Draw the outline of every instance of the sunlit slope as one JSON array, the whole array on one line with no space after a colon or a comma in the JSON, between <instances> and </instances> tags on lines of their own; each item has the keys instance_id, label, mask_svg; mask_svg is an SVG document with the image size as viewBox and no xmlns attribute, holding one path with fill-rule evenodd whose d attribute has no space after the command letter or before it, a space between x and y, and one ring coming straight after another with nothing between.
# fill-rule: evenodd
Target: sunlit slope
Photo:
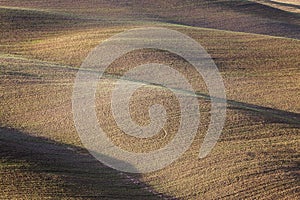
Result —
<instances>
[{"instance_id":1,"label":"sunlit slope","mask_svg":"<svg viewBox=\"0 0 300 200\"><path fill-rule=\"evenodd\" d=\"M140 20L159 21L196 26L236 31L271 35L296 38L300 39L299 30L299 14L288 12L252 1L232 0L218 0L210 1L206 0L198 1L194 1L188 0L184 1L176 0L163 1L159 0L143 1L110 1L100 0L94 1L90 0L86 1L82 0L74 2L72 0L56 1L50 1L41 0L32 2L28 0L17 2L2 0L0 5L7 6L34 8L58 11L64 13L70 13L82 16L88 16L100 20L105 20L109 23L112 21L135 21Z\"/></svg>"},{"instance_id":2,"label":"sunlit slope","mask_svg":"<svg viewBox=\"0 0 300 200\"><path fill-rule=\"evenodd\" d=\"M0 177L1 181L0 190L1 199L43 199L48 198L73 199L159 199L158 196L146 189L147 185L137 185L125 175L103 165L92 157L87 150L80 147L80 141L74 129L70 101L71 90L76 70L66 68L56 65L35 60L21 59L23 58L2 55L0 70L1 81L0 86L1 101L0 124Z\"/></svg>"},{"instance_id":3,"label":"sunlit slope","mask_svg":"<svg viewBox=\"0 0 300 200\"><path fill-rule=\"evenodd\" d=\"M300 13L300 1L296 0L263 0L252 0L254 1L262 4L265 5L279 9L285 11L295 13Z\"/></svg>"},{"instance_id":4,"label":"sunlit slope","mask_svg":"<svg viewBox=\"0 0 300 200\"><path fill-rule=\"evenodd\" d=\"M163 25L166 27L174 29L185 33L198 41L205 48L215 61L224 77L227 90L227 96L231 99L294 112L299 112L299 106L296 106L298 101L299 91L299 44L298 40L270 37L264 36L221 31L206 29L192 28L181 26ZM77 68L92 49L102 41L113 35L138 26L112 26L114 27L94 28L85 28L76 30L66 31L58 35L46 35L42 38L37 39L33 38L26 41L3 46L2 50L4 54L10 54L52 62ZM129 60L134 60L132 56ZM277 97L279 93L281 98Z\"/></svg>"},{"instance_id":5,"label":"sunlit slope","mask_svg":"<svg viewBox=\"0 0 300 200\"><path fill-rule=\"evenodd\" d=\"M92 4L88 1L80 1L76 4L69 1L29 1L15 2L1 1L2 5L23 6L31 8L1 8L0 91L0 131L1 177L1 197L24 198L128 198L132 199L159 198L157 194L149 192L149 188L168 197L188 199L223 198L243 198L296 199L299 195L299 113L300 45L299 40L270 37L266 36L166 24L165 22L195 23L198 13L205 13L212 20L209 10L214 14L216 8L222 8L228 17L228 11L233 12L230 20L237 20L243 26L252 9L240 15L224 1L213 2L210 8L199 8L200 3L182 3L178 1L167 2L161 5L156 16L152 15L153 11L161 2L153 1L141 11L132 7L133 3L127 1L113 4L109 1L100 1L96 4ZM193 87L198 91L202 125L191 148L177 161L167 168L158 172L134 177L137 182L97 162L84 150L74 126L71 103L74 80L78 67L89 52L102 41L117 33L142 25L133 21L133 17L150 21L146 25L167 27L185 33L200 43L214 59L224 79L228 100L228 110L226 124L221 138L215 149L207 158L200 161L197 157L209 120L210 102L202 96L208 92L202 81L192 81ZM163 88L147 86L134 94L131 107L133 111L132 118L139 124L149 124L148 106L154 103L162 103L168 108L170 119L164 128L166 132L161 132L155 137L145 140L137 140L127 136L116 126L110 110L111 94L116 78L127 70L145 61L162 62L176 68L192 80L198 80L191 66L170 53L146 50L128 54L116 61L108 71L111 75L100 82L96 99L99 123L116 144L127 150L138 151L154 150L168 143L177 130L180 114L173 94ZM228 22L219 19L225 15L221 14L204 26L219 22L217 29ZM267 15L260 12L252 15L259 18L264 15L271 22ZM252 23L262 23L256 18L250 18L252 29ZM180 14L185 13L185 17L175 17L174 10ZM192 7L198 11L194 13L184 12ZM295 33L286 29L283 34ZM163 23L150 23L154 19ZM286 19L284 13L278 20ZM116 22L120 17L126 22ZM295 23L293 14L290 23ZM79 10L80 5L88 6ZM141 4L135 2L138 8ZM162 12L168 8L168 12Z\"/></svg>"},{"instance_id":6,"label":"sunlit slope","mask_svg":"<svg viewBox=\"0 0 300 200\"><path fill-rule=\"evenodd\" d=\"M167 27L187 34L202 44L215 61L223 76L229 101L226 124L220 142L207 158L200 161L197 157L209 120L209 101L199 97L202 125L191 148L181 159L162 171L134 177L141 180L143 184L164 195L187 199L216 198L246 198L295 199L299 194L299 111L299 41L295 40L255 35L169 25ZM56 196L51 192L64 190L60 196L67 197L83 195L74 182L63 178L71 176L78 182L91 184L100 180L107 173L116 181L123 180L118 178L118 172L105 168L105 172L93 173L94 181L87 180L94 168L77 169L86 157L76 160L84 151L74 127L71 105L73 83L78 67L88 52L100 42L114 34L133 27L123 27L94 28L65 31L55 37L47 34L42 38L15 43L2 49L1 62L1 113L0 122L2 127L11 127L17 130L5 129L1 139L3 162L3 179L7 180L3 190L5 195L12 195L13 191L23 189L20 195L47 183L43 190L46 197ZM110 96L115 80L113 76L104 79L99 85L97 104L99 122L115 143L128 150L138 151L155 149L168 143L177 130L180 115L176 102L170 101L174 98L171 93L161 88L147 87L134 95L132 107L134 120L141 124L148 123L148 105L155 103L162 103L168 107L171 114L165 128L167 137L162 132L152 139L139 141L124 135L116 125L110 111ZM119 74L149 59L153 62L163 62L179 70L192 80L197 80L190 65L166 52L142 51L126 55L111 66L108 72L112 74ZM96 196L113 197L134 194L141 195L145 193L143 187L136 190L137 186L127 185L122 182L119 189L112 189L101 184L88 190ZM26 150L40 154L41 164L27 154L22 158L17 156L19 151L23 151L22 140L27 140L43 144L48 142L34 137L39 136L50 139L60 150L45 144L46 148L55 149L48 155L38 148ZM71 164L57 161L49 162L56 165L53 171L46 167L48 162L45 156L58 160L63 159L62 154L74 159ZM202 81L192 82L199 93L208 93ZM34 182L26 188L22 185L9 182L11 176L15 180ZM13 154L11 150L18 140L8 137L14 134L19 139L17 153ZM12 173L20 168L24 170L20 174ZM126 192L126 187L133 187L133 191ZM39 171L47 174L40 179ZM27 194L32 197L38 194Z\"/></svg>"}]
</instances>

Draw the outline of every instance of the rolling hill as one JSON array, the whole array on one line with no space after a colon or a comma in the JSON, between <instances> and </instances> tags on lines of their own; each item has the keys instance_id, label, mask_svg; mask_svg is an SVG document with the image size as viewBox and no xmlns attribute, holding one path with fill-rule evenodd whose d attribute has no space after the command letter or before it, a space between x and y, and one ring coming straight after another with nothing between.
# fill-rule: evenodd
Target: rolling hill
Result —
<instances>
[{"instance_id":1,"label":"rolling hill","mask_svg":"<svg viewBox=\"0 0 300 200\"><path fill-rule=\"evenodd\" d=\"M69 0L59 1L12 1L0 0L0 7L0 100L0 174L2 183L0 193L1 198L24 199L58 198L71 199L297 199L300 195L300 151L299 147L300 137L300 67L299 15L255 2L234 0L196 1L73 1ZM197 156L209 122L210 110L210 101L206 98L207 90L204 82L199 79L189 64L171 53L151 50L142 50L128 53L113 63L108 70L109 74L119 75L136 66L145 62L152 62L168 64L189 78L196 89L201 109L201 125L191 147L180 159L160 171L144 174L132 174L119 172L108 167L95 160L83 146L75 129L72 113L72 93L75 77L79 67L87 54L103 40L130 28L152 26L164 27L182 32L199 42L213 58L224 79L228 101L227 119L222 135L217 145L208 157L199 160ZM162 147L170 141L178 129L180 113L173 94L161 87L152 87L148 85L134 94L131 107L133 111L132 118L140 124L149 124L148 106L157 103L162 103L170 114L164 129L168 134L160 133L149 139L138 139L127 136L117 127L110 109L111 92L118 76L106 76L98 86L96 102L99 123L106 130L113 141L123 148L132 151L149 151Z\"/></svg>"},{"instance_id":2,"label":"rolling hill","mask_svg":"<svg viewBox=\"0 0 300 200\"><path fill-rule=\"evenodd\" d=\"M298 13L287 12L274 7L252 1L232 0L208 0L194 1L190 0L182 1L177 0L163 1L158 0L132 1L125 1L87 0L89 1L80 0L75 3L71 0L60 1L56 0L51 2L43 0L35 1L31 1L27 0L20 2L1 0L0 5L7 6L31 8L39 9L52 10L65 13L71 13L76 15L87 16L94 19L110 21L124 21L129 22L133 20L167 22L186 25L227 30L242 32L246 32L269 35L290 37L299 39L299 35L300 17Z\"/></svg>"}]
</instances>

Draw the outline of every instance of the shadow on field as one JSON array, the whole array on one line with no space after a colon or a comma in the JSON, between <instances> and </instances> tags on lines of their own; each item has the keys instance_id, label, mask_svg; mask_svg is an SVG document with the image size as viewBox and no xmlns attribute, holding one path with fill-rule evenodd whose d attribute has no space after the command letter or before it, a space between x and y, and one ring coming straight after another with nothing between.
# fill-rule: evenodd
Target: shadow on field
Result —
<instances>
[{"instance_id":1,"label":"shadow on field","mask_svg":"<svg viewBox=\"0 0 300 200\"><path fill-rule=\"evenodd\" d=\"M227 107L228 109L241 111L243 114L250 115L248 114L254 115L262 120L267 123L278 123L287 124L293 126L297 128L300 128L300 113L291 112L269 107L263 106L232 100L226 99ZM209 101L213 100L218 103L219 102L224 102L225 100L220 98L212 97L206 94L198 92L196 92L197 97L205 100L209 100ZM187 94L192 94L188 91L182 90L179 90L184 92Z\"/></svg>"},{"instance_id":2,"label":"shadow on field","mask_svg":"<svg viewBox=\"0 0 300 200\"><path fill-rule=\"evenodd\" d=\"M13 174L24 170L33 174L43 174L51 177L59 177L47 181L46 185L54 184L58 185L63 192L59 193L56 191L47 191L46 195L54 198L69 197L93 199L160 199L161 194L155 194L149 191L144 183L139 182L134 184L132 180L138 180L138 175L132 175L121 173L102 164L89 154L87 150L76 146L62 144L49 139L29 135L14 129L0 127L0 164L2 184L2 188L7 185L6 191L11 187L15 187L4 182ZM38 180L27 178L25 183L26 187L25 191L27 195L33 192L29 182L38 182ZM14 163L6 171L5 169L6 163ZM24 188L17 188L18 192L24 190ZM13 182L25 181L22 178ZM62 181L56 183L55 180ZM21 164L21 168L17 163Z\"/></svg>"},{"instance_id":3,"label":"shadow on field","mask_svg":"<svg viewBox=\"0 0 300 200\"><path fill-rule=\"evenodd\" d=\"M297 128L300 128L300 115L299 113L291 112L273 108L271 108L263 106L241 102L236 101L232 100L228 100L227 102L228 104L228 108L234 110L238 110L244 113L245 114L253 114L259 117L263 118L264 122L269 123L278 123L287 124Z\"/></svg>"}]
</instances>

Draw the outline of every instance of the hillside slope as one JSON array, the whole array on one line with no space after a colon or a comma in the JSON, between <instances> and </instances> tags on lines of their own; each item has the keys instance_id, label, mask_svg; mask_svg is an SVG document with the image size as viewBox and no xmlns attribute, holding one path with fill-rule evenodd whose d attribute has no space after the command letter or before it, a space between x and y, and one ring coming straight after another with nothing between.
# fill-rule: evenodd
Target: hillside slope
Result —
<instances>
[{"instance_id":1,"label":"hillside slope","mask_svg":"<svg viewBox=\"0 0 300 200\"><path fill-rule=\"evenodd\" d=\"M216 198L246 198L295 199L299 194L299 105L299 56L299 42L294 40L213 30L172 26L167 26L189 35L201 43L209 52L215 60L224 78L229 101L227 118L222 137L213 152L205 159L196 159L207 126L200 127L196 138L190 150L169 167L154 173L142 175L128 175L139 181L135 185L117 172L96 163L92 159L84 150L75 129L72 116L71 101L74 77L80 60L66 59L71 57L83 59L85 54L102 40L123 29L95 29L88 32L77 30L58 36L41 39L21 43L9 50L14 54L2 54L1 59L1 121L2 131L1 136L2 178L5 182L2 195L20 197L26 195L30 198L37 197L61 197L88 198L89 193L94 194L89 198L123 198L136 196L138 198L158 198L143 187L149 188L156 193L168 197L187 199ZM167 138L161 133L156 137L143 141L133 140L120 133L112 117L110 110L110 94L115 79L108 76L99 86L97 106L99 122L115 142L123 148L133 150L145 149L151 150L161 146L168 142L176 130L179 115L176 104L168 104L172 96L163 90L142 91L133 96L137 104L132 107L136 112L132 117L142 123L148 122L147 114L139 112L148 110L147 105L151 103L165 102L173 116L165 128L168 133ZM194 81L194 74L182 60L174 60L173 56L165 53L145 52L129 54L119 60L111 70L117 74L142 62L146 57L154 62L163 62L180 70ZM209 101L199 98L201 109L201 122L206 125L209 114ZM35 193L29 194L32 189L43 187L41 196ZM204 92L201 83L194 83L200 93ZM93 163L83 169L81 162L85 163L86 159ZM111 180L109 188L102 178L108 176ZM275 44L286 51L273 52ZM14 181L29 183L27 187ZM47 179L41 178L39 174L44 174ZM51 151L44 152L43 146ZM84 182L87 188L80 186ZM37 158L31 158L33 153ZM80 36L87 36L85 40ZM16 52L23 56L16 56ZM95 186L95 182L102 184Z\"/></svg>"},{"instance_id":2,"label":"hillside slope","mask_svg":"<svg viewBox=\"0 0 300 200\"><path fill-rule=\"evenodd\" d=\"M206 0L198 1L187 0L183 1L179 0L170 0L166 1L156 0L144 0L140 1L130 0L123 1L91 0L80 0L75 3L71 0L57 1L59 0L52 1L40 0L32 2L28 0L17 2L5 0L1 0L0 5L7 6L12 6L53 10L65 13L72 13L78 15L88 16L102 20L114 21L119 20L123 21L142 20L159 21L183 24L187 25L227 30L263 34L295 38L300 39L300 18L299 14L292 13L251 1L233 0L216 0L210 1Z\"/></svg>"},{"instance_id":3,"label":"hillside slope","mask_svg":"<svg viewBox=\"0 0 300 200\"><path fill-rule=\"evenodd\" d=\"M251 10L237 11L230 1L209 1L197 3L177 1L146 1L150 4L127 1L79 1L75 4L71 0L59 1L11 1L1 0L1 5L18 7L1 7L0 68L0 177L2 182L0 189L0 198L36 199L47 198L84 199L225 199L297 199L300 195L300 151L299 147L300 137L300 89L300 40L179 25L178 23L197 24L199 16L192 13L203 13L211 22L203 25L221 28L227 26L242 30L232 22L236 19L241 25L250 28L247 32L263 30L289 37L297 32L278 29L283 20L290 27L297 27L297 17L282 11L278 19L256 8L261 5L245 2L240 4ZM134 94L132 100L133 119L141 124L149 123L148 106L154 103L162 103L168 108L170 118L162 131L154 137L144 140L140 140L127 136L117 127L111 112L111 93L116 81L116 75L147 61L166 64L178 70L189 79L197 91L201 113L201 124L191 148L178 160L166 168L157 172L134 175L113 170L96 161L83 146L75 129L72 110L72 94L75 76L78 68L88 53L102 41L117 33L136 27L147 26L164 27L182 32L199 42L208 52L214 60L224 79L228 101L228 109L225 127L218 144L206 159L197 158L209 121L210 111L210 101L206 98L207 92L205 85L186 61L175 56L169 52L146 50L131 52L118 59L107 71L113 75L104 78L99 85L96 97L97 116L100 124L115 143L125 149L138 152L156 149L163 146L170 141L178 128L180 113L173 94L163 88L146 86ZM268 31L267 23L278 24ZM251 26L243 23L250 17ZM253 24L260 25L255 30ZM229 17L223 21L223 16Z\"/></svg>"}]
</instances>

